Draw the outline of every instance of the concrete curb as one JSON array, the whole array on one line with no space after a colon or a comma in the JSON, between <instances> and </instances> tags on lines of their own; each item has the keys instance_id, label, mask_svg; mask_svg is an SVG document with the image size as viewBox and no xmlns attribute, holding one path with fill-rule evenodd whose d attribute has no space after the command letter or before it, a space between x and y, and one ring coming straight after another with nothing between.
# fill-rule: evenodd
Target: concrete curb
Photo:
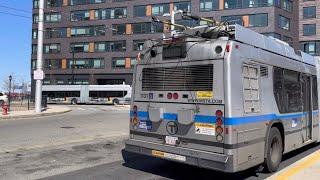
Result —
<instances>
[{"instance_id":1,"label":"concrete curb","mask_svg":"<svg viewBox=\"0 0 320 180\"><path fill-rule=\"evenodd\" d=\"M47 113L31 114L26 115L22 115L10 116L11 115L5 116L0 116L0 120L16 119L25 118L36 117L51 116L67 113L73 110L69 108L70 109L63 110L63 111Z\"/></svg>"}]
</instances>

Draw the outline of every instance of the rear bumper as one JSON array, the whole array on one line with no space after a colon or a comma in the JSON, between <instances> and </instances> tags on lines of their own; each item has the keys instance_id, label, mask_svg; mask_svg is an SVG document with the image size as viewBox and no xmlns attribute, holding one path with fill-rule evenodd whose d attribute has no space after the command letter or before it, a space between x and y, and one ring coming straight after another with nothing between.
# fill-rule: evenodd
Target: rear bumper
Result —
<instances>
[{"instance_id":1,"label":"rear bumper","mask_svg":"<svg viewBox=\"0 0 320 180\"><path fill-rule=\"evenodd\" d=\"M226 172L234 172L233 165L233 156L223 155L225 154L212 153L210 152L197 150L171 146L160 144L152 143L144 141L129 139L125 145L125 151L141 154L156 157L160 156L154 156L152 152L154 151L158 151L171 154L178 155L185 157L185 160L177 160L170 158L162 157L165 159L171 160L200 167L205 168Z\"/></svg>"}]
</instances>

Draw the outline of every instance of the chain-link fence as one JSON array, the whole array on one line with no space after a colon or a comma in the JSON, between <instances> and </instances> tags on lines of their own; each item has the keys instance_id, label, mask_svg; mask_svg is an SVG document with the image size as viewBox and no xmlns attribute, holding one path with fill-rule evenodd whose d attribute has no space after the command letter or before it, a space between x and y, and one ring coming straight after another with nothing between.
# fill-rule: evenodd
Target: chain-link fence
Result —
<instances>
[{"instance_id":1,"label":"chain-link fence","mask_svg":"<svg viewBox=\"0 0 320 180\"><path fill-rule=\"evenodd\" d=\"M10 96L10 111L20 111L33 110L35 107L35 100L34 96L32 96L28 94L14 94ZM43 96L42 99L42 108L47 108L47 96Z\"/></svg>"}]
</instances>

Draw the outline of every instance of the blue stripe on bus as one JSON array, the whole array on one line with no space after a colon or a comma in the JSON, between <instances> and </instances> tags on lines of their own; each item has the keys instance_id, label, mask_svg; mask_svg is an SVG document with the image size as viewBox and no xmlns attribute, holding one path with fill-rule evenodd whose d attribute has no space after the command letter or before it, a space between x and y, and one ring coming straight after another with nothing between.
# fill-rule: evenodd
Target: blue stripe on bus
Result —
<instances>
[{"instance_id":1,"label":"blue stripe on bus","mask_svg":"<svg viewBox=\"0 0 320 180\"><path fill-rule=\"evenodd\" d=\"M252 123L267 121L279 119L285 119L300 118L308 114L306 113L308 112L303 112L299 113L285 114L278 115L274 114L260 115L256 116L238 117L234 117L224 118L224 124L227 125L236 125ZM202 115L195 115L194 118L194 122L209 123L215 123L216 119L216 116ZM174 113L164 113L163 115L163 119L166 120L177 121L177 117L178 115ZM143 111L139 111L138 114L138 118L141 120L149 120L149 116L148 112ZM312 113L313 115L317 115L320 111L313 111ZM129 116L133 117L133 112L131 111Z\"/></svg>"}]
</instances>

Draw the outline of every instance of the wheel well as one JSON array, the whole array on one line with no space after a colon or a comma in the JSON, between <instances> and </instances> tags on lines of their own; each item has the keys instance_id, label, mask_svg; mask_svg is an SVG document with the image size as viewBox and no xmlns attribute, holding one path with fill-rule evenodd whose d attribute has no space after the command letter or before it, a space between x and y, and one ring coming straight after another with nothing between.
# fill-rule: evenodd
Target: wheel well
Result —
<instances>
[{"instance_id":1,"label":"wheel well","mask_svg":"<svg viewBox=\"0 0 320 180\"><path fill-rule=\"evenodd\" d=\"M278 128L280 132L282 139L283 150L284 152L285 143L284 128L282 123L278 122L273 124L272 124L271 128L274 127Z\"/></svg>"}]
</instances>

